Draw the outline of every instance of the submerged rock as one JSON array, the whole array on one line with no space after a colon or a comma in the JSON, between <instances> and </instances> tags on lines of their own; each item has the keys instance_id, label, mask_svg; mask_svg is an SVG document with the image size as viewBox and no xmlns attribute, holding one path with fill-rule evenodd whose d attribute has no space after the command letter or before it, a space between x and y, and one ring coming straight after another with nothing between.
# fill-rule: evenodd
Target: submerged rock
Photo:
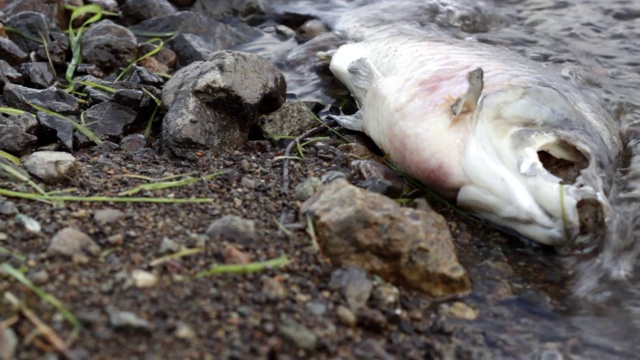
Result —
<instances>
[{"instance_id":1,"label":"submerged rock","mask_svg":"<svg viewBox=\"0 0 640 360\"><path fill-rule=\"evenodd\" d=\"M325 255L337 266L350 264L359 266L392 282L398 282L421 291L434 298L439 299L466 294L470 291L471 287L467 273L458 261L451 235L443 218L434 212L430 212L401 207L394 201L384 196L366 191L349 184L346 180L338 179L326 185L317 193L303 204L300 211L302 216L312 216L319 243Z\"/></svg>"},{"instance_id":2,"label":"submerged rock","mask_svg":"<svg viewBox=\"0 0 640 360\"><path fill-rule=\"evenodd\" d=\"M84 61L95 64L105 71L111 71L123 68L134 62L137 56L137 40L133 33L128 29L122 26L116 24L109 20L102 20L89 28L84 34L82 38L82 57Z\"/></svg>"},{"instance_id":3,"label":"submerged rock","mask_svg":"<svg viewBox=\"0 0 640 360\"><path fill-rule=\"evenodd\" d=\"M77 163L75 157L69 153L52 151L38 151L29 156L24 162L24 167L31 175L35 176L44 182L49 184L53 184L66 181L75 175Z\"/></svg>"},{"instance_id":4,"label":"submerged rock","mask_svg":"<svg viewBox=\"0 0 640 360\"><path fill-rule=\"evenodd\" d=\"M213 54L207 61L194 63L180 70L166 83L162 96L163 104L170 106L163 120L162 136L165 147L176 156L188 157L189 150L210 149L216 154L234 149L246 143L251 128L257 121L259 115L275 111L285 102L286 84L283 76L277 68L265 58L255 54L231 51L222 51Z\"/></svg>"},{"instance_id":5,"label":"submerged rock","mask_svg":"<svg viewBox=\"0 0 640 360\"><path fill-rule=\"evenodd\" d=\"M3 91L5 102L11 107L27 111L33 111L33 107L28 104L36 105L61 114L67 114L76 113L80 107L77 99L63 90L52 87L45 89L32 89L21 85L11 84L6 84Z\"/></svg>"}]
</instances>

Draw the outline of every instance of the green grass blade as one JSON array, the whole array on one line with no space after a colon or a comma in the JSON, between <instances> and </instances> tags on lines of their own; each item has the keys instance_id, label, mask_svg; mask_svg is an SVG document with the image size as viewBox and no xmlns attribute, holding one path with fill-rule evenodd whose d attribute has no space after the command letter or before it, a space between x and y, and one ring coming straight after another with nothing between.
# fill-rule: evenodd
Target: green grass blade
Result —
<instances>
[{"instance_id":1,"label":"green grass blade","mask_svg":"<svg viewBox=\"0 0 640 360\"><path fill-rule=\"evenodd\" d=\"M219 265L212 266L209 270L196 274L194 278L200 278L206 276L225 274L244 274L258 272L273 268L283 267L291 262L285 255L278 258L260 262L255 262L247 264L241 264Z\"/></svg>"},{"instance_id":2,"label":"green grass blade","mask_svg":"<svg viewBox=\"0 0 640 360\"><path fill-rule=\"evenodd\" d=\"M7 107L0 107L0 113L1 113L12 116L14 115L19 116L25 113L27 111L25 111L18 109Z\"/></svg>"},{"instance_id":3,"label":"green grass blade","mask_svg":"<svg viewBox=\"0 0 640 360\"><path fill-rule=\"evenodd\" d=\"M77 67L82 62L81 47L81 40L85 26L94 22L98 21L102 18L103 10L98 4L91 4L80 7L74 9L71 15L69 22L68 37L69 35L70 45L72 52L72 58L67 68L65 76L67 81L70 85L67 89L68 92L72 92L74 88L73 76ZM77 30L73 28L73 22L79 17L86 14L94 14L81 25Z\"/></svg>"},{"instance_id":4,"label":"green grass blade","mask_svg":"<svg viewBox=\"0 0 640 360\"><path fill-rule=\"evenodd\" d=\"M39 193L44 196L47 197L49 196L40 186L35 183L29 178L23 174L16 170L10 166L0 162L0 169L1 169L6 172L20 180L28 184L32 187Z\"/></svg>"},{"instance_id":5,"label":"green grass blade","mask_svg":"<svg viewBox=\"0 0 640 360\"><path fill-rule=\"evenodd\" d=\"M14 165L19 166L21 165L21 162L19 158L15 156L4 151L0 150L0 157L4 158L9 161L13 163Z\"/></svg>"},{"instance_id":6,"label":"green grass blade","mask_svg":"<svg viewBox=\"0 0 640 360\"><path fill-rule=\"evenodd\" d=\"M104 85L100 84L90 81L77 81L77 83L100 90L113 94L117 92L118 89Z\"/></svg>"},{"instance_id":7,"label":"green grass blade","mask_svg":"<svg viewBox=\"0 0 640 360\"><path fill-rule=\"evenodd\" d=\"M121 15L118 13L109 11L102 9L102 14L108 16L120 17ZM74 11L80 8L80 7L68 4L66 4L65 3L64 8L71 11Z\"/></svg>"},{"instance_id":8,"label":"green grass blade","mask_svg":"<svg viewBox=\"0 0 640 360\"><path fill-rule=\"evenodd\" d=\"M164 46L164 42L162 39L158 38L154 38L146 42L152 44L156 41L158 43L156 47L157 48L155 48L149 52L138 58L131 63L119 74L115 80L115 82L118 82L123 76L129 72L132 67L140 61L145 59L158 53Z\"/></svg>"},{"instance_id":9,"label":"green grass blade","mask_svg":"<svg viewBox=\"0 0 640 360\"><path fill-rule=\"evenodd\" d=\"M6 26L5 24L4 28L7 32L14 33L28 40L41 44L43 44L42 40L28 34L22 32L12 27Z\"/></svg>"},{"instance_id":10,"label":"green grass blade","mask_svg":"<svg viewBox=\"0 0 640 360\"><path fill-rule=\"evenodd\" d=\"M154 100L156 104L156 106L152 112L148 121L145 127L145 129L143 135L146 138L148 138L151 132L151 130L157 111L161 108L162 104L162 101L155 96L149 91L144 87L142 87L142 90Z\"/></svg>"},{"instance_id":11,"label":"green grass blade","mask_svg":"<svg viewBox=\"0 0 640 360\"><path fill-rule=\"evenodd\" d=\"M57 117L70 122L73 127L97 145L99 145L104 142L95 135L92 131L82 124L79 123L70 118L63 115L50 110L31 103L27 103L32 107L37 110L45 113L52 116Z\"/></svg>"},{"instance_id":12,"label":"green grass blade","mask_svg":"<svg viewBox=\"0 0 640 360\"><path fill-rule=\"evenodd\" d=\"M0 263L0 269L4 270L7 274L26 286L36 294L40 298L50 304L72 324L73 328L71 335L72 339L76 337L80 330L80 323L76 316L65 307L58 299L42 290L36 286L27 278L23 274L8 263Z\"/></svg>"}]
</instances>

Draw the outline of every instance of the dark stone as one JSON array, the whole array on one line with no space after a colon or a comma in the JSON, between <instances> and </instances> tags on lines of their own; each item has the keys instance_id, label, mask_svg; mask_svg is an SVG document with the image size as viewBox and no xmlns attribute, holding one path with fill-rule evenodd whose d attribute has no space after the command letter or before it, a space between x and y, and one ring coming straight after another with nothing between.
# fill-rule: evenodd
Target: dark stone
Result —
<instances>
[{"instance_id":1,"label":"dark stone","mask_svg":"<svg viewBox=\"0 0 640 360\"><path fill-rule=\"evenodd\" d=\"M96 65L94 64L88 64L82 63L84 64L79 64L76 70L75 74L78 76L90 76L96 78L104 78L105 76L105 72Z\"/></svg>"},{"instance_id":2,"label":"dark stone","mask_svg":"<svg viewBox=\"0 0 640 360\"><path fill-rule=\"evenodd\" d=\"M49 28L46 16L40 13L31 11L23 11L11 16L7 20L6 25L15 29L21 33L9 32L9 37L14 43L27 52L36 51L40 43L29 39L25 36L35 39L40 39L43 37L49 40Z\"/></svg>"},{"instance_id":3,"label":"dark stone","mask_svg":"<svg viewBox=\"0 0 640 360\"><path fill-rule=\"evenodd\" d=\"M51 40L47 44L46 51L44 44L38 46L36 53L37 57L42 61L49 61L49 58L54 66L66 67L67 61L67 55L69 52L70 45L68 36L60 32L51 32L50 35Z\"/></svg>"},{"instance_id":4,"label":"dark stone","mask_svg":"<svg viewBox=\"0 0 640 360\"><path fill-rule=\"evenodd\" d=\"M9 39L0 36L0 60L4 60L13 66L18 65L27 61L29 57L27 53L22 50L19 46Z\"/></svg>"},{"instance_id":5,"label":"dark stone","mask_svg":"<svg viewBox=\"0 0 640 360\"><path fill-rule=\"evenodd\" d=\"M104 102L93 106L85 112L85 120L89 129L102 140L108 140L114 142L119 142L124 136L142 128L143 124L136 122L137 113L132 109L113 102Z\"/></svg>"},{"instance_id":6,"label":"dark stone","mask_svg":"<svg viewBox=\"0 0 640 360\"><path fill-rule=\"evenodd\" d=\"M40 89L42 90L28 88L20 85L12 84L7 84L4 88L3 92L6 103L11 107L27 111L33 111L33 108L28 104L33 104L61 114L67 114L76 113L80 107L77 99L63 90L54 88Z\"/></svg>"},{"instance_id":7,"label":"dark stone","mask_svg":"<svg viewBox=\"0 0 640 360\"><path fill-rule=\"evenodd\" d=\"M88 95L88 102L90 106L93 105L103 102L108 101L112 98L112 95L101 90L92 87L86 86L83 91Z\"/></svg>"},{"instance_id":8,"label":"dark stone","mask_svg":"<svg viewBox=\"0 0 640 360\"><path fill-rule=\"evenodd\" d=\"M193 62L205 59L208 54L219 50L230 49L235 46L260 36L263 32L245 25L231 26L190 11L183 11L175 14L159 18L150 19L133 26L131 30L140 30L154 32L176 32L175 36L164 44L176 53L178 60L178 67L186 66Z\"/></svg>"},{"instance_id":9,"label":"dark stone","mask_svg":"<svg viewBox=\"0 0 640 360\"><path fill-rule=\"evenodd\" d=\"M130 74L122 79L130 82L145 85L149 85L153 86L160 87L165 83L165 79L152 73L147 69L143 67L139 66L134 66Z\"/></svg>"},{"instance_id":10,"label":"dark stone","mask_svg":"<svg viewBox=\"0 0 640 360\"><path fill-rule=\"evenodd\" d=\"M259 115L275 111L285 102L286 84L283 76L277 68L265 58L255 54L230 51L222 51L214 54L207 61L194 63L178 71L165 85L162 97L163 103L170 108L163 121L162 139L167 149L178 156L188 156L183 150L194 149L212 149L216 154L236 148L246 143L251 128L257 121Z\"/></svg>"},{"instance_id":11,"label":"dark stone","mask_svg":"<svg viewBox=\"0 0 640 360\"><path fill-rule=\"evenodd\" d=\"M124 22L129 25L133 25L145 20L166 16L173 14L177 11L173 5L166 0L128 0L121 8Z\"/></svg>"},{"instance_id":12,"label":"dark stone","mask_svg":"<svg viewBox=\"0 0 640 360\"><path fill-rule=\"evenodd\" d=\"M161 64L165 65L169 69L173 68L176 64L177 58L176 53L172 50L166 47L162 47L159 51L152 56L151 57L157 60ZM145 54L149 53L157 48L156 44L148 43L143 43L139 45L139 54Z\"/></svg>"},{"instance_id":13,"label":"dark stone","mask_svg":"<svg viewBox=\"0 0 640 360\"><path fill-rule=\"evenodd\" d=\"M0 150L4 151L17 156L21 156L27 154L32 147L36 145L38 138L33 135L25 133L21 127L15 124L8 124L6 125L2 124L2 120L0 117Z\"/></svg>"},{"instance_id":14,"label":"dark stone","mask_svg":"<svg viewBox=\"0 0 640 360\"><path fill-rule=\"evenodd\" d=\"M21 12L28 11L36 12L45 15L49 23L55 23L60 28L65 30L68 26L68 20L65 16L65 0L11 0L3 11L9 16L15 15Z\"/></svg>"},{"instance_id":15,"label":"dark stone","mask_svg":"<svg viewBox=\"0 0 640 360\"><path fill-rule=\"evenodd\" d=\"M0 124L8 125L13 124L19 126L21 130L25 133L33 135L37 134L38 126L38 122L35 116L30 113L26 112L20 115L14 115L7 117L0 115Z\"/></svg>"},{"instance_id":16,"label":"dark stone","mask_svg":"<svg viewBox=\"0 0 640 360\"><path fill-rule=\"evenodd\" d=\"M112 71L119 68L123 68L134 62L137 56L137 40L131 31L124 27L116 24L109 20L102 20L89 28L84 34L82 38L82 56L84 61L98 65L102 69L106 71Z\"/></svg>"},{"instance_id":17,"label":"dark stone","mask_svg":"<svg viewBox=\"0 0 640 360\"><path fill-rule=\"evenodd\" d=\"M67 120L42 112L38 112L37 117L40 124L38 136L41 142L56 142L63 145L68 151L73 151L73 125Z\"/></svg>"},{"instance_id":18,"label":"dark stone","mask_svg":"<svg viewBox=\"0 0 640 360\"><path fill-rule=\"evenodd\" d=\"M113 96L111 100L113 102L129 108L137 113L136 122L143 126L149 118L157 105L148 94L140 90L132 89L119 89ZM154 94L157 98L161 97L161 94Z\"/></svg>"},{"instance_id":19,"label":"dark stone","mask_svg":"<svg viewBox=\"0 0 640 360\"><path fill-rule=\"evenodd\" d=\"M8 82L16 84L23 84L23 79L22 74L14 68L7 62L3 60L0 60L0 88L4 87L5 83L2 79L6 79Z\"/></svg>"},{"instance_id":20,"label":"dark stone","mask_svg":"<svg viewBox=\"0 0 640 360\"><path fill-rule=\"evenodd\" d=\"M39 89L43 89L48 87L54 84L55 80L55 75L47 62L28 62L30 63L25 63L20 66L20 70L24 78L26 86Z\"/></svg>"}]
</instances>

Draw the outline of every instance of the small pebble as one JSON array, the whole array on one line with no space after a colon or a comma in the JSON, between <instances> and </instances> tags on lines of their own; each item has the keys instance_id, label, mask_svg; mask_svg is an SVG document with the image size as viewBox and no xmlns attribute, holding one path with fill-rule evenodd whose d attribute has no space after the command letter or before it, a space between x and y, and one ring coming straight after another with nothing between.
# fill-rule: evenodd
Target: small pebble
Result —
<instances>
[{"instance_id":1,"label":"small pebble","mask_svg":"<svg viewBox=\"0 0 640 360\"><path fill-rule=\"evenodd\" d=\"M9 201L0 201L0 214L5 215L11 216L17 214L18 210L16 206L13 202Z\"/></svg>"},{"instance_id":2,"label":"small pebble","mask_svg":"<svg viewBox=\"0 0 640 360\"><path fill-rule=\"evenodd\" d=\"M353 327L356 325L357 321L356 315L352 312L349 308L342 305L339 305L336 309L336 313L338 317L342 324L347 325L345 326Z\"/></svg>"},{"instance_id":3,"label":"small pebble","mask_svg":"<svg viewBox=\"0 0 640 360\"><path fill-rule=\"evenodd\" d=\"M184 339L192 339L196 337L197 336L195 331L194 331L192 327L181 321L179 321L176 325L175 335L177 338Z\"/></svg>"},{"instance_id":4,"label":"small pebble","mask_svg":"<svg viewBox=\"0 0 640 360\"><path fill-rule=\"evenodd\" d=\"M139 330L147 332L151 332L153 328L152 324L148 321L140 317L132 312L109 309L108 311L111 326L116 329L128 330Z\"/></svg>"},{"instance_id":5,"label":"small pebble","mask_svg":"<svg viewBox=\"0 0 640 360\"><path fill-rule=\"evenodd\" d=\"M387 326L388 322L386 318L382 312L376 309L369 308L367 307L363 307L358 310L356 314L357 320L358 325L363 328L375 331L380 331L384 330Z\"/></svg>"},{"instance_id":6,"label":"small pebble","mask_svg":"<svg viewBox=\"0 0 640 360\"><path fill-rule=\"evenodd\" d=\"M41 227L40 223L36 220L26 215L22 214L18 214L15 216L15 220L19 223L23 225L27 231L34 233L38 233L41 231Z\"/></svg>"},{"instance_id":7,"label":"small pebble","mask_svg":"<svg viewBox=\"0 0 640 360\"><path fill-rule=\"evenodd\" d=\"M356 311L365 305L369 298L373 288L373 284L365 270L356 266L346 266L334 271L331 275L331 279L329 284L329 288L334 289L339 289L345 299L351 310Z\"/></svg>"},{"instance_id":8,"label":"small pebble","mask_svg":"<svg viewBox=\"0 0 640 360\"><path fill-rule=\"evenodd\" d=\"M221 241L225 240L229 242L244 245L251 245L257 238L257 234L254 221L245 219L234 215L227 215L212 222L205 233L214 241Z\"/></svg>"},{"instance_id":9,"label":"small pebble","mask_svg":"<svg viewBox=\"0 0 640 360\"><path fill-rule=\"evenodd\" d=\"M262 286L262 292L268 299L273 300L278 300L283 299L287 296L287 292L285 287L282 282L277 279L273 277L263 277Z\"/></svg>"},{"instance_id":10,"label":"small pebble","mask_svg":"<svg viewBox=\"0 0 640 360\"><path fill-rule=\"evenodd\" d=\"M85 256L85 252L95 256L100 252L100 246L93 241L87 234L74 228L68 227L57 232L52 238L47 253L51 255L64 255L72 258L75 255Z\"/></svg>"},{"instance_id":11,"label":"small pebble","mask_svg":"<svg viewBox=\"0 0 640 360\"><path fill-rule=\"evenodd\" d=\"M302 201L304 201L311 197L316 191L322 187L323 183L319 178L315 177L309 177L302 182L297 185L294 190L296 199Z\"/></svg>"},{"instance_id":12,"label":"small pebble","mask_svg":"<svg viewBox=\"0 0 640 360\"><path fill-rule=\"evenodd\" d=\"M116 222L124 216L124 212L116 209L110 208L103 209L95 210L94 217L95 222L99 225L102 226Z\"/></svg>"},{"instance_id":13,"label":"small pebble","mask_svg":"<svg viewBox=\"0 0 640 360\"><path fill-rule=\"evenodd\" d=\"M455 301L457 302L442 304L440 308L441 313L450 317L471 321L476 319L478 315L478 310L462 302Z\"/></svg>"},{"instance_id":14,"label":"small pebble","mask_svg":"<svg viewBox=\"0 0 640 360\"><path fill-rule=\"evenodd\" d=\"M0 354L3 356L7 355L7 359L14 359L17 346L18 346L18 338L15 332L11 327L6 327L2 333L2 344L4 345Z\"/></svg>"},{"instance_id":15,"label":"small pebble","mask_svg":"<svg viewBox=\"0 0 640 360\"><path fill-rule=\"evenodd\" d=\"M32 175L46 183L53 184L65 181L71 179L74 175L76 170L77 162L74 156L66 152L50 151L39 151L30 155L23 163L24 168Z\"/></svg>"},{"instance_id":16,"label":"small pebble","mask_svg":"<svg viewBox=\"0 0 640 360\"><path fill-rule=\"evenodd\" d=\"M49 280L49 275L47 271L45 270L40 270L31 274L30 278L33 283L37 285L41 285L46 284Z\"/></svg>"},{"instance_id":17,"label":"small pebble","mask_svg":"<svg viewBox=\"0 0 640 360\"><path fill-rule=\"evenodd\" d=\"M142 270L136 269L132 271L131 276L133 280L136 287L141 288L147 288L155 286L158 282L158 278L155 274Z\"/></svg>"},{"instance_id":18,"label":"small pebble","mask_svg":"<svg viewBox=\"0 0 640 360\"><path fill-rule=\"evenodd\" d=\"M160 248L159 250L160 254L170 253L174 253L179 251L181 249L181 245L167 237L164 237L161 242Z\"/></svg>"},{"instance_id":19,"label":"small pebble","mask_svg":"<svg viewBox=\"0 0 640 360\"><path fill-rule=\"evenodd\" d=\"M311 331L300 323L290 319L284 319L278 327L278 331L279 335L301 349L310 351L315 350L317 343L317 336Z\"/></svg>"},{"instance_id":20,"label":"small pebble","mask_svg":"<svg viewBox=\"0 0 640 360\"><path fill-rule=\"evenodd\" d=\"M388 283L384 283L376 286L373 290L372 295L372 299L378 306L383 308L391 306L398 303L400 296L400 292L398 288Z\"/></svg>"}]
</instances>

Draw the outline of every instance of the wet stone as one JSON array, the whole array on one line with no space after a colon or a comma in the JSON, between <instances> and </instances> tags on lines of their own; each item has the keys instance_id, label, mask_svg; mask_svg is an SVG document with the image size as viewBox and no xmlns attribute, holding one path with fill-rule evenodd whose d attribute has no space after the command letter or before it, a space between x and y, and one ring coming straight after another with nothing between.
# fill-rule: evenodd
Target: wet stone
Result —
<instances>
[{"instance_id":1,"label":"wet stone","mask_svg":"<svg viewBox=\"0 0 640 360\"><path fill-rule=\"evenodd\" d=\"M335 266L355 265L379 275L391 282L408 286L422 291L433 298L440 299L468 293L471 287L469 278L465 270L458 261L453 241L445 220L438 213L402 207L387 197L366 191L350 184L346 180L338 179L326 185L303 204L300 211L301 217L312 216L319 244L325 254Z\"/></svg>"},{"instance_id":2,"label":"wet stone","mask_svg":"<svg viewBox=\"0 0 640 360\"><path fill-rule=\"evenodd\" d=\"M24 162L25 169L32 175L46 183L53 184L64 182L72 178L76 172L77 163L74 156L66 152L48 151L38 151L29 156Z\"/></svg>"},{"instance_id":3,"label":"wet stone","mask_svg":"<svg viewBox=\"0 0 640 360\"><path fill-rule=\"evenodd\" d=\"M120 142L120 148L125 151L131 152L135 152L143 149L147 147L147 141L143 134L132 134L124 137Z\"/></svg>"},{"instance_id":4,"label":"wet stone","mask_svg":"<svg viewBox=\"0 0 640 360\"><path fill-rule=\"evenodd\" d=\"M49 40L49 28L48 21L45 15L34 11L23 11L11 16L6 20L6 25L15 29L21 33L21 34L11 32L9 34L9 38L22 49L27 52L36 51L40 43L27 39L23 34L32 38L40 39L42 37Z\"/></svg>"},{"instance_id":5,"label":"wet stone","mask_svg":"<svg viewBox=\"0 0 640 360\"><path fill-rule=\"evenodd\" d=\"M373 288L373 284L365 270L356 266L345 266L332 272L329 288L340 291L351 310L356 311L364 306L368 300L371 294Z\"/></svg>"},{"instance_id":6,"label":"wet stone","mask_svg":"<svg viewBox=\"0 0 640 360\"><path fill-rule=\"evenodd\" d=\"M32 88L43 89L53 85L55 78L54 74L51 69L48 63L44 62L31 62L29 63L25 63L20 66L20 70L24 78L25 85Z\"/></svg>"},{"instance_id":7,"label":"wet stone","mask_svg":"<svg viewBox=\"0 0 640 360\"><path fill-rule=\"evenodd\" d=\"M11 65L16 66L28 61L29 57L28 53L24 52L21 48L8 38L2 37L0 35L0 59L5 61Z\"/></svg>"},{"instance_id":8,"label":"wet stone","mask_svg":"<svg viewBox=\"0 0 640 360\"><path fill-rule=\"evenodd\" d=\"M318 339L314 333L301 324L291 319L285 319L278 325L278 334L285 339L293 344L298 348L305 350L311 351L315 350Z\"/></svg>"},{"instance_id":9,"label":"wet stone","mask_svg":"<svg viewBox=\"0 0 640 360\"><path fill-rule=\"evenodd\" d=\"M5 101L9 106L26 111L32 111L33 109L29 104L33 104L50 110L57 113L64 114L69 114L77 112L79 108L79 104L77 99L63 90L52 87L45 89L33 89L23 86L15 84L7 84L4 88L3 92Z\"/></svg>"},{"instance_id":10,"label":"wet stone","mask_svg":"<svg viewBox=\"0 0 640 360\"><path fill-rule=\"evenodd\" d=\"M124 21L129 25L133 25L145 20L166 16L176 13L175 7L167 0L127 0L121 8Z\"/></svg>"},{"instance_id":11,"label":"wet stone","mask_svg":"<svg viewBox=\"0 0 640 360\"><path fill-rule=\"evenodd\" d=\"M205 233L210 237L212 241L229 241L227 242L243 245L251 245L257 238L257 233L255 229L255 221L245 219L232 215L228 215L212 222Z\"/></svg>"},{"instance_id":12,"label":"wet stone","mask_svg":"<svg viewBox=\"0 0 640 360\"><path fill-rule=\"evenodd\" d=\"M89 63L95 64L105 71L110 71L125 67L134 61L137 56L137 41L131 30L116 24L109 20L103 20L95 24L85 31L82 40L82 56L83 60Z\"/></svg>"},{"instance_id":13,"label":"wet stone","mask_svg":"<svg viewBox=\"0 0 640 360\"><path fill-rule=\"evenodd\" d=\"M89 254L95 256L100 252L100 246L91 239L88 235L81 231L71 227L67 227L57 232L53 237L47 251L48 255L61 255L71 257L78 255L84 256L85 254Z\"/></svg>"},{"instance_id":14,"label":"wet stone","mask_svg":"<svg viewBox=\"0 0 640 360\"><path fill-rule=\"evenodd\" d=\"M40 124L39 133L38 133L40 141L49 142L57 142L63 145L68 151L72 151L74 148L74 132L73 125L68 121L44 112L38 112L37 117Z\"/></svg>"}]
</instances>

